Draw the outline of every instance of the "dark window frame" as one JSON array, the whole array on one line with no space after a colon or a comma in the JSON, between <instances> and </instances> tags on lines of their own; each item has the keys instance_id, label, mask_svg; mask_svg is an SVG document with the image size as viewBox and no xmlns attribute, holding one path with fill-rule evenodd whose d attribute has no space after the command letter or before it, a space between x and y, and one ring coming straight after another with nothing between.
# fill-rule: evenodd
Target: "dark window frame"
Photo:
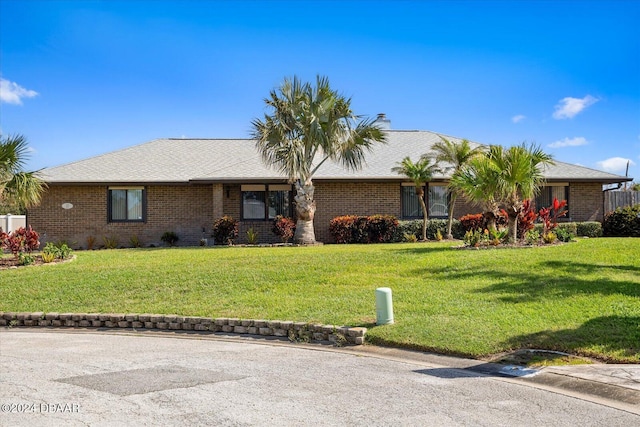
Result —
<instances>
[{"instance_id":1,"label":"dark window frame","mask_svg":"<svg viewBox=\"0 0 640 427\"><path fill-rule=\"evenodd\" d=\"M442 219L448 217L448 209L451 195L447 188L447 198L446 205L447 214L443 216L438 215L438 216L431 214L430 209L431 208L430 203L429 193L430 187L448 187L445 185L434 185L432 186L427 183L423 187L424 191L423 198L428 211L428 217L435 219ZM405 215L405 199L404 201L405 193L405 188L411 188L411 194L417 197L415 193L415 185L401 185L400 191L401 205L401 218L409 220L416 219L422 219L423 215L421 214L417 216ZM421 205L419 210L422 211Z\"/></svg>"},{"instance_id":2,"label":"dark window frame","mask_svg":"<svg viewBox=\"0 0 640 427\"><path fill-rule=\"evenodd\" d=\"M107 188L107 223L147 223L147 191L146 187L133 187L111 187ZM142 219L113 219L112 191L126 191L125 199L125 203L128 203L128 191L142 191ZM126 211L128 213L129 208L127 204Z\"/></svg>"},{"instance_id":3,"label":"dark window frame","mask_svg":"<svg viewBox=\"0 0 640 427\"><path fill-rule=\"evenodd\" d=\"M271 221L275 218L271 218L269 214L270 204L270 193L285 192L287 193L288 201L287 212L285 216L289 217L293 217L293 187L288 185L288 190L271 190L269 185L265 183L263 190L243 190L241 185L240 198L240 215L241 221ZM264 193L264 212L262 218L249 218L245 217L245 193Z\"/></svg>"}]
</instances>

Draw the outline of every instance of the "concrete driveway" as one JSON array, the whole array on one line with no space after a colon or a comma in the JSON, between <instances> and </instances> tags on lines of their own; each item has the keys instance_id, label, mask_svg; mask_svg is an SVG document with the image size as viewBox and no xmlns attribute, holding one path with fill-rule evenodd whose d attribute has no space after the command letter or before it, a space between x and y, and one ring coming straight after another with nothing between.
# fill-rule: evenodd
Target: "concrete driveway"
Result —
<instances>
[{"instance_id":1,"label":"concrete driveway","mask_svg":"<svg viewBox=\"0 0 640 427\"><path fill-rule=\"evenodd\" d=\"M416 358L403 359L354 350L336 351L325 346L305 346L274 341L225 338L192 334L178 335L10 329L0 332L0 426L158 426L213 425L217 426L394 425L437 426L462 425L485 426L542 425L621 426L640 425L640 416L623 407L615 408L605 402L543 389L523 381L443 366Z\"/></svg>"}]
</instances>

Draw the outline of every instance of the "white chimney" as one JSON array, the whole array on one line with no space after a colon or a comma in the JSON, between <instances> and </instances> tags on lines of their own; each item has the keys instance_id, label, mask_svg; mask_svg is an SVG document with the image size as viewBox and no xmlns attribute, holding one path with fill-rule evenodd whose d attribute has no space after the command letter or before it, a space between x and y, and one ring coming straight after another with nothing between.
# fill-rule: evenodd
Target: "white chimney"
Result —
<instances>
[{"instance_id":1,"label":"white chimney","mask_svg":"<svg viewBox=\"0 0 640 427\"><path fill-rule=\"evenodd\" d=\"M381 129L384 130L390 130L391 128L391 123L389 119L388 120L385 113L378 113L377 118L374 123L376 125Z\"/></svg>"}]
</instances>

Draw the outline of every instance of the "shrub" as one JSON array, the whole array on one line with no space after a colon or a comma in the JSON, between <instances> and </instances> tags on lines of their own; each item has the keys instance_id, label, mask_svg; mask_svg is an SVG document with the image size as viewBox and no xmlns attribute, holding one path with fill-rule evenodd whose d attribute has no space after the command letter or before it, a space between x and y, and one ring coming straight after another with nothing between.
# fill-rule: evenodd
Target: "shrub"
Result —
<instances>
[{"instance_id":1,"label":"shrub","mask_svg":"<svg viewBox=\"0 0 640 427\"><path fill-rule=\"evenodd\" d=\"M557 240L557 236L556 233L549 231L542 236L543 241L547 244L551 244L555 242Z\"/></svg>"},{"instance_id":2,"label":"shrub","mask_svg":"<svg viewBox=\"0 0 640 427\"><path fill-rule=\"evenodd\" d=\"M55 244L49 241L45 246L42 251L42 255L43 261L47 263L51 262L57 258L60 259L66 259L70 257L73 251L66 243Z\"/></svg>"},{"instance_id":3,"label":"shrub","mask_svg":"<svg viewBox=\"0 0 640 427\"><path fill-rule=\"evenodd\" d=\"M407 240L408 239L404 236L413 235L416 237L416 241L418 240L421 233L422 225L422 220L402 220L404 221L399 221L397 229L392 241L396 242L405 241L413 241L413 239Z\"/></svg>"},{"instance_id":4,"label":"shrub","mask_svg":"<svg viewBox=\"0 0 640 427\"><path fill-rule=\"evenodd\" d=\"M488 244L488 234L478 229L473 230L466 231L463 241L466 246L477 247Z\"/></svg>"},{"instance_id":5,"label":"shrub","mask_svg":"<svg viewBox=\"0 0 640 427\"><path fill-rule=\"evenodd\" d=\"M577 236L577 224L574 222L569 222L565 223L559 223L557 226L555 231L558 236L559 229L565 231L569 234L571 238Z\"/></svg>"},{"instance_id":6,"label":"shrub","mask_svg":"<svg viewBox=\"0 0 640 427\"><path fill-rule=\"evenodd\" d=\"M640 204L630 207L618 208L614 211L607 214L605 217L603 225L603 231L604 235L609 236L634 237L640 237Z\"/></svg>"},{"instance_id":7,"label":"shrub","mask_svg":"<svg viewBox=\"0 0 640 427\"><path fill-rule=\"evenodd\" d=\"M404 233L403 236L403 240L401 241L406 242L415 243L418 241L418 237L413 233Z\"/></svg>"},{"instance_id":8,"label":"shrub","mask_svg":"<svg viewBox=\"0 0 640 427\"><path fill-rule=\"evenodd\" d=\"M360 216L348 215L333 218L330 222L329 230L337 243L371 243L369 242L381 243L395 241L399 240L398 233L399 225L398 221L394 216L384 215Z\"/></svg>"},{"instance_id":9,"label":"shrub","mask_svg":"<svg viewBox=\"0 0 640 427\"><path fill-rule=\"evenodd\" d=\"M238 238L238 221L229 216L224 216L214 222L213 229L213 235L215 244L221 245L226 244L231 245L234 239Z\"/></svg>"},{"instance_id":10,"label":"shrub","mask_svg":"<svg viewBox=\"0 0 640 427\"><path fill-rule=\"evenodd\" d=\"M601 222L591 221L586 222L582 222L576 223L576 236L593 237L591 238L600 237L603 235L603 230Z\"/></svg>"},{"instance_id":11,"label":"shrub","mask_svg":"<svg viewBox=\"0 0 640 427\"><path fill-rule=\"evenodd\" d=\"M537 230L532 229L528 231L527 231L524 236L525 242L530 245L535 245L539 243L540 241L540 234Z\"/></svg>"},{"instance_id":12,"label":"shrub","mask_svg":"<svg viewBox=\"0 0 640 427\"><path fill-rule=\"evenodd\" d=\"M523 208L518 217L517 232L517 237L521 239L526 236L526 233L534 229L534 224L538 216L533 209L530 199L523 202Z\"/></svg>"},{"instance_id":13,"label":"shrub","mask_svg":"<svg viewBox=\"0 0 640 427\"><path fill-rule=\"evenodd\" d=\"M104 245L106 249L113 249L117 248L119 242L116 236L104 236L103 239Z\"/></svg>"},{"instance_id":14,"label":"shrub","mask_svg":"<svg viewBox=\"0 0 640 427\"><path fill-rule=\"evenodd\" d=\"M366 228L368 232L368 241L376 243L386 243L391 242L398 226L398 221L396 217L389 215L373 215L366 218Z\"/></svg>"},{"instance_id":15,"label":"shrub","mask_svg":"<svg viewBox=\"0 0 640 427\"><path fill-rule=\"evenodd\" d=\"M336 243L341 244L352 243L352 231L353 225L357 217L352 215L347 215L333 218L330 222L329 230L333 237Z\"/></svg>"},{"instance_id":16,"label":"shrub","mask_svg":"<svg viewBox=\"0 0 640 427\"><path fill-rule=\"evenodd\" d=\"M171 231L165 231L161 237L161 241L165 242L167 244L172 247L176 244L179 239L178 235L175 232Z\"/></svg>"},{"instance_id":17,"label":"shrub","mask_svg":"<svg viewBox=\"0 0 640 427\"><path fill-rule=\"evenodd\" d=\"M0 231L0 247L11 252L16 258L20 258L20 255L25 253L29 254L33 251L38 249L40 245L39 238L39 234L31 228L31 225L26 228L22 227L9 234Z\"/></svg>"},{"instance_id":18,"label":"shrub","mask_svg":"<svg viewBox=\"0 0 640 427\"><path fill-rule=\"evenodd\" d=\"M259 233L252 227L247 230L246 234L247 236L247 240L248 244L253 245L257 244L258 240L258 237Z\"/></svg>"},{"instance_id":19,"label":"shrub","mask_svg":"<svg viewBox=\"0 0 640 427\"><path fill-rule=\"evenodd\" d=\"M469 214L462 217L459 220L465 230L465 232L475 230L483 230L485 227L485 220L484 215L480 213L481 214Z\"/></svg>"},{"instance_id":20,"label":"shrub","mask_svg":"<svg viewBox=\"0 0 640 427\"><path fill-rule=\"evenodd\" d=\"M136 248L140 248L142 245L140 240L138 236L136 235L132 235L130 238L130 243L131 247Z\"/></svg>"},{"instance_id":21,"label":"shrub","mask_svg":"<svg viewBox=\"0 0 640 427\"><path fill-rule=\"evenodd\" d=\"M557 239L561 241L562 242L568 242L572 240L573 235L569 232L567 228L564 228L558 227L555 232Z\"/></svg>"},{"instance_id":22,"label":"shrub","mask_svg":"<svg viewBox=\"0 0 640 427\"><path fill-rule=\"evenodd\" d=\"M560 201L556 198L554 198L552 205L547 208L543 208L539 210L539 217L542 221L544 225L543 236L548 233L554 230L558 225L558 218L565 216L569 212L565 208L567 202L566 200Z\"/></svg>"},{"instance_id":23,"label":"shrub","mask_svg":"<svg viewBox=\"0 0 640 427\"><path fill-rule=\"evenodd\" d=\"M273 224L272 232L281 238L284 243L286 243L294 236L295 232L295 222L290 218L279 215L275 217Z\"/></svg>"},{"instance_id":24,"label":"shrub","mask_svg":"<svg viewBox=\"0 0 640 427\"><path fill-rule=\"evenodd\" d=\"M87 237L87 250L91 250L94 248L96 240L95 236L91 235Z\"/></svg>"}]
</instances>

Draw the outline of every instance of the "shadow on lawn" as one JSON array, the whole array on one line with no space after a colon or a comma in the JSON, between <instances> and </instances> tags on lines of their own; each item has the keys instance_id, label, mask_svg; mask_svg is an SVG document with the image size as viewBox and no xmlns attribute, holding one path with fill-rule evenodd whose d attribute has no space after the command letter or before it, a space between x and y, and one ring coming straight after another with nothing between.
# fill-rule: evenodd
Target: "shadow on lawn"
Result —
<instances>
[{"instance_id":1,"label":"shadow on lawn","mask_svg":"<svg viewBox=\"0 0 640 427\"><path fill-rule=\"evenodd\" d=\"M613 274L607 274L607 270L635 272L638 268L634 266L617 265L601 266L583 263L553 261L549 261L533 265L525 272L512 272L508 270L491 267L466 266L455 268L443 268L430 270L433 279L445 281L450 279L471 280L475 278L489 278L493 284L473 291L479 293L494 293L498 299L507 302L520 303L555 297L562 298L580 294L607 295L619 294L634 297L640 297L640 280L617 280ZM599 273L598 277L584 277Z\"/></svg>"},{"instance_id":2,"label":"shadow on lawn","mask_svg":"<svg viewBox=\"0 0 640 427\"><path fill-rule=\"evenodd\" d=\"M618 361L622 359L628 363L640 363L640 316L604 316L591 319L575 329L567 329L552 331L548 330L530 334L515 336L502 344L509 348L520 348L552 350L593 357L588 351L588 347L597 347L596 351L601 358L603 353L616 353L616 359L606 359L605 361Z\"/></svg>"}]
</instances>

